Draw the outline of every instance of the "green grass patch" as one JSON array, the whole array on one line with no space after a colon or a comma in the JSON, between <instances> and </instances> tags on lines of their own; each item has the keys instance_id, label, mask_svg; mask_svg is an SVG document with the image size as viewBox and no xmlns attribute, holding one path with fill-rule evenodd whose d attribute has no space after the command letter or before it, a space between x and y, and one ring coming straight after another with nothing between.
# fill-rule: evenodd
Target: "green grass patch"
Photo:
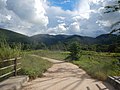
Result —
<instances>
[{"instance_id":1,"label":"green grass patch","mask_svg":"<svg viewBox=\"0 0 120 90\"><path fill-rule=\"evenodd\" d=\"M117 59L110 57L103 57L99 56L85 55L81 55L83 56L79 59L81 60L76 61L72 61L72 63L73 63L79 66L79 67L84 69L87 73L93 77L98 79L101 80L106 80L108 76L120 76L120 67L117 65L116 65L112 63L117 61Z\"/></svg>"},{"instance_id":2,"label":"green grass patch","mask_svg":"<svg viewBox=\"0 0 120 90\"><path fill-rule=\"evenodd\" d=\"M37 51L33 51L29 52L29 53L41 56L50 58L54 59L63 60L66 58L67 58L67 57L69 53L69 52L58 51L54 51L42 50L35 50Z\"/></svg>"},{"instance_id":3,"label":"green grass patch","mask_svg":"<svg viewBox=\"0 0 120 90\"><path fill-rule=\"evenodd\" d=\"M24 75L28 75L30 78L31 79L35 79L37 77L41 77L42 76L42 72L43 74L48 68L52 66L52 63L46 60L44 60L38 56L39 57L28 54L25 54L22 58L21 60L22 66L21 65L22 68L20 72L20 74Z\"/></svg>"},{"instance_id":4,"label":"green grass patch","mask_svg":"<svg viewBox=\"0 0 120 90\"><path fill-rule=\"evenodd\" d=\"M82 51L81 55L82 53L82 55L80 59L75 61L73 61L71 62L77 65L81 68L85 70L88 74L94 78L96 78L100 80L106 80L108 76L120 76L120 66L115 64L114 63L118 62L117 58L115 58L120 56L120 53L104 53L100 52L88 51ZM61 60L65 60L69 54L69 52L52 51L42 51L38 50L40 51L34 51L30 52L41 56L42 56L51 58Z\"/></svg>"}]
</instances>

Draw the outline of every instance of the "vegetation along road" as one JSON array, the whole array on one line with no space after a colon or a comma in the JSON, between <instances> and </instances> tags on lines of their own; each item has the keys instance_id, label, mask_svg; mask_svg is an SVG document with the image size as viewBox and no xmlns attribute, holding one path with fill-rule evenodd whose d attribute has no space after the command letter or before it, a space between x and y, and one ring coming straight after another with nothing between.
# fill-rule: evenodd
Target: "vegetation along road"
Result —
<instances>
[{"instance_id":1,"label":"vegetation along road","mask_svg":"<svg viewBox=\"0 0 120 90\"><path fill-rule=\"evenodd\" d=\"M43 74L44 77L36 79L32 81L25 84L22 90L115 90L112 86L105 82L99 81L95 79L92 79L88 74L87 75L85 71L81 69L77 66L71 63L57 60L44 57L42 57L42 58L47 60L51 62L53 62L53 66L47 70L48 71Z\"/></svg>"}]
</instances>

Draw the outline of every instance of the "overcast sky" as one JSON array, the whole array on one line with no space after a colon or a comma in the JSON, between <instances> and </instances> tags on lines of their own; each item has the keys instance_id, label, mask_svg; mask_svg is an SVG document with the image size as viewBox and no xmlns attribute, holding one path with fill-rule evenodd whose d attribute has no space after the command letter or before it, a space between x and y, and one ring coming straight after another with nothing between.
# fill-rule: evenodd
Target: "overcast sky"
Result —
<instances>
[{"instance_id":1,"label":"overcast sky","mask_svg":"<svg viewBox=\"0 0 120 90\"><path fill-rule=\"evenodd\" d=\"M31 35L40 34L54 34L52 35L61 34L65 34L69 35L74 34L85 36L91 36L93 37L98 36L98 35L107 33L111 31L111 25L115 23L120 20L120 11L112 13L105 14L104 12L105 12L104 6L108 5L112 5L116 3L117 0L0 0L0 28L4 28L9 29L16 32L31 36Z\"/></svg>"}]
</instances>

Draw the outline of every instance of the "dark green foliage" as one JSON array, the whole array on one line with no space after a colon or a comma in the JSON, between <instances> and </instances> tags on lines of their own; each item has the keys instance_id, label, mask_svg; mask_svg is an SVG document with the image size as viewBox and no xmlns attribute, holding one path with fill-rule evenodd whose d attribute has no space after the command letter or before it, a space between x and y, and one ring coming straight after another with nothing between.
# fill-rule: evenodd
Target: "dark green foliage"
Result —
<instances>
[{"instance_id":1,"label":"dark green foliage","mask_svg":"<svg viewBox=\"0 0 120 90\"><path fill-rule=\"evenodd\" d=\"M9 30L3 29L0 28L0 37L2 40L3 36L5 40L9 43L15 43L13 42L17 43L21 43L28 44L30 43L30 41L29 37L18 33L13 32Z\"/></svg>"},{"instance_id":2,"label":"dark green foliage","mask_svg":"<svg viewBox=\"0 0 120 90\"><path fill-rule=\"evenodd\" d=\"M59 41L59 43L55 42L57 43L53 45L50 45L50 50L68 50L70 44L71 44L75 41L81 45L81 49L84 50L97 51L101 52L99 51L105 52L109 51L108 50L109 45L115 44L119 44L118 46L116 47L119 47L120 40L120 36L119 36L112 34L105 34L101 35L95 38L80 36L77 35L71 36L62 41Z\"/></svg>"},{"instance_id":3,"label":"dark green foliage","mask_svg":"<svg viewBox=\"0 0 120 90\"><path fill-rule=\"evenodd\" d=\"M116 43L119 39L120 40L119 36L118 36L114 34L103 34L95 38L96 40L96 44L107 45Z\"/></svg>"},{"instance_id":4,"label":"dark green foliage","mask_svg":"<svg viewBox=\"0 0 120 90\"><path fill-rule=\"evenodd\" d=\"M118 45L113 44L111 45L109 45L108 50L108 52L115 52L115 50L117 46Z\"/></svg>"},{"instance_id":5,"label":"dark green foliage","mask_svg":"<svg viewBox=\"0 0 120 90\"><path fill-rule=\"evenodd\" d=\"M38 49L45 49L46 47L47 46L43 43L34 42L33 38L32 40L31 37L26 36L15 32L9 31L11 30L1 29L0 27L0 43L6 41L10 46L11 47L13 48L16 44L21 44L21 49L23 50Z\"/></svg>"},{"instance_id":6,"label":"dark green foliage","mask_svg":"<svg viewBox=\"0 0 120 90\"><path fill-rule=\"evenodd\" d=\"M70 53L69 56L71 59L72 60L78 60L80 57L80 45L77 43L75 42L71 44L69 48Z\"/></svg>"},{"instance_id":7,"label":"dark green foliage","mask_svg":"<svg viewBox=\"0 0 120 90\"><path fill-rule=\"evenodd\" d=\"M96 51L99 52L107 52L108 51L108 47L110 46L106 45L103 45L100 44L96 45Z\"/></svg>"},{"instance_id":8,"label":"dark green foliage","mask_svg":"<svg viewBox=\"0 0 120 90\"><path fill-rule=\"evenodd\" d=\"M10 46L7 42L3 42L1 43L0 44L0 60L8 59L18 57L21 55L21 44L16 44L12 49Z\"/></svg>"},{"instance_id":9,"label":"dark green foliage","mask_svg":"<svg viewBox=\"0 0 120 90\"><path fill-rule=\"evenodd\" d=\"M13 48L15 46L17 45L15 44L21 44L21 49L26 50L30 48L30 43L32 43L32 42L29 37L15 32L9 31L11 30L1 29L0 27L0 43L6 41L9 45L9 46Z\"/></svg>"}]
</instances>

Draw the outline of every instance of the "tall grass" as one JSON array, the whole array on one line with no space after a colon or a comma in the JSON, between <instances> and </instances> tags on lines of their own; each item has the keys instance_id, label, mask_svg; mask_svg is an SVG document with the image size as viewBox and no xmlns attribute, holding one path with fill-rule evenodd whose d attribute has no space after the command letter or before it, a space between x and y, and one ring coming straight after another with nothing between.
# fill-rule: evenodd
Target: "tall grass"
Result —
<instances>
[{"instance_id":1,"label":"tall grass","mask_svg":"<svg viewBox=\"0 0 120 90\"><path fill-rule=\"evenodd\" d=\"M36 56L26 53L25 55L24 53L24 57L23 55L21 61L22 65L21 63L22 70L21 68L20 74L24 75L28 75L30 78L31 79L35 79L37 77L41 77L43 72L45 72L48 68L52 66L52 63L46 60L44 60L38 56Z\"/></svg>"},{"instance_id":2,"label":"tall grass","mask_svg":"<svg viewBox=\"0 0 120 90\"><path fill-rule=\"evenodd\" d=\"M115 62L118 60L116 58L110 57L95 56L89 55L81 55L83 56L79 59L81 60L75 61L73 61L73 63L79 66L79 67L84 69L87 73L93 77L98 79L101 80L106 80L108 76L120 76L120 70L119 72L120 69L118 65L113 64L113 62Z\"/></svg>"},{"instance_id":3,"label":"tall grass","mask_svg":"<svg viewBox=\"0 0 120 90\"><path fill-rule=\"evenodd\" d=\"M2 42L0 45L0 60L8 59L18 57L21 55L21 44L18 44L14 45L13 49L12 47L11 49L10 45L5 42Z\"/></svg>"},{"instance_id":4,"label":"tall grass","mask_svg":"<svg viewBox=\"0 0 120 90\"><path fill-rule=\"evenodd\" d=\"M6 42L0 42L0 68L2 68L13 64L13 61L1 62L7 59L15 58L20 56L21 54L21 45L19 44L13 46L15 47L11 48L10 45ZM13 67L9 67L11 68L7 68L3 70L0 70L0 75L6 74L7 73L13 70ZM0 81L5 80L3 79L7 78L12 75L12 74L3 78L0 78Z\"/></svg>"}]
</instances>

